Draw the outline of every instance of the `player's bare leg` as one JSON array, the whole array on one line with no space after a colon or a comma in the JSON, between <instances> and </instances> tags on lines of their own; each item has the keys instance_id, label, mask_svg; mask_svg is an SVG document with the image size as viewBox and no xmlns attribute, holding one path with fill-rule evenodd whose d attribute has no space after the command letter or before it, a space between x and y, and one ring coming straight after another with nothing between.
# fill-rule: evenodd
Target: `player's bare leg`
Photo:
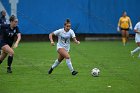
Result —
<instances>
[{"instance_id":1,"label":"player's bare leg","mask_svg":"<svg viewBox=\"0 0 140 93\"><path fill-rule=\"evenodd\" d=\"M128 42L129 36L129 32L127 30L126 32L126 44Z\"/></svg>"},{"instance_id":2,"label":"player's bare leg","mask_svg":"<svg viewBox=\"0 0 140 93\"><path fill-rule=\"evenodd\" d=\"M8 64L7 71L8 73L12 73L11 67L13 59L14 53L13 49L8 46L10 45L4 45L2 48L3 52L7 53L9 55L8 58L8 62L7 66Z\"/></svg>"},{"instance_id":3,"label":"player's bare leg","mask_svg":"<svg viewBox=\"0 0 140 93\"><path fill-rule=\"evenodd\" d=\"M61 49L58 49L58 53L66 59L66 63L72 74L72 75L76 75L78 72L74 70L72 65L69 53L63 48L59 48Z\"/></svg>"},{"instance_id":4,"label":"player's bare leg","mask_svg":"<svg viewBox=\"0 0 140 93\"><path fill-rule=\"evenodd\" d=\"M124 30L121 31L122 35L122 42L125 47L126 41L126 31Z\"/></svg>"},{"instance_id":5,"label":"player's bare leg","mask_svg":"<svg viewBox=\"0 0 140 93\"><path fill-rule=\"evenodd\" d=\"M6 57L7 56L7 52L6 54L5 52L1 50L0 61L0 65Z\"/></svg>"}]
</instances>

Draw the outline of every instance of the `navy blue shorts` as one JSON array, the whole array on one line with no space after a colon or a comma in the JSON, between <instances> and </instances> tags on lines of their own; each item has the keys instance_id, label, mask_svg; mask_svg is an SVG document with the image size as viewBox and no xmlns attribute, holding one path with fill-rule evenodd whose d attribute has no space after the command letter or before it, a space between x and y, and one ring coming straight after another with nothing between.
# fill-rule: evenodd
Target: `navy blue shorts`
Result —
<instances>
[{"instance_id":1,"label":"navy blue shorts","mask_svg":"<svg viewBox=\"0 0 140 93\"><path fill-rule=\"evenodd\" d=\"M0 49L5 45L9 45L11 47L13 45L10 45L1 40L0 41Z\"/></svg>"}]
</instances>

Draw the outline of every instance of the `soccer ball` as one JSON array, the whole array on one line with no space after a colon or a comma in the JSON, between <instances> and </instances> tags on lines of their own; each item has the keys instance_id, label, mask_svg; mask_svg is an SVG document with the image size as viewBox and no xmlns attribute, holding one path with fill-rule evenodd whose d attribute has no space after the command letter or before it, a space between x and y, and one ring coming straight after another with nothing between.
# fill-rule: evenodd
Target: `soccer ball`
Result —
<instances>
[{"instance_id":1,"label":"soccer ball","mask_svg":"<svg viewBox=\"0 0 140 93\"><path fill-rule=\"evenodd\" d=\"M100 72L101 71L97 68L93 68L91 72L91 75L95 77L98 77Z\"/></svg>"}]
</instances>

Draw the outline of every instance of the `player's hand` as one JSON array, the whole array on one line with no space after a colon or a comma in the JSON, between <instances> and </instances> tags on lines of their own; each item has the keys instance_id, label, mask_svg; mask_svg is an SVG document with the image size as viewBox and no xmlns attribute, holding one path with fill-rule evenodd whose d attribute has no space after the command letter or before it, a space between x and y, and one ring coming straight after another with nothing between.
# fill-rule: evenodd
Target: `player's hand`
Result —
<instances>
[{"instance_id":1,"label":"player's hand","mask_svg":"<svg viewBox=\"0 0 140 93\"><path fill-rule=\"evenodd\" d=\"M79 45L80 43L80 41L78 41L75 43Z\"/></svg>"},{"instance_id":2,"label":"player's hand","mask_svg":"<svg viewBox=\"0 0 140 93\"><path fill-rule=\"evenodd\" d=\"M55 46L55 44L52 40L51 45L54 46Z\"/></svg>"},{"instance_id":3,"label":"player's hand","mask_svg":"<svg viewBox=\"0 0 140 93\"><path fill-rule=\"evenodd\" d=\"M136 32L139 34L140 34L140 32Z\"/></svg>"},{"instance_id":4,"label":"player's hand","mask_svg":"<svg viewBox=\"0 0 140 93\"><path fill-rule=\"evenodd\" d=\"M13 47L13 48L17 48L18 46L18 44L16 42Z\"/></svg>"},{"instance_id":5,"label":"player's hand","mask_svg":"<svg viewBox=\"0 0 140 93\"><path fill-rule=\"evenodd\" d=\"M120 31L120 27L118 25L117 30L119 33Z\"/></svg>"},{"instance_id":6,"label":"player's hand","mask_svg":"<svg viewBox=\"0 0 140 93\"><path fill-rule=\"evenodd\" d=\"M131 31L133 29L131 25L129 28Z\"/></svg>"}]
</instances>

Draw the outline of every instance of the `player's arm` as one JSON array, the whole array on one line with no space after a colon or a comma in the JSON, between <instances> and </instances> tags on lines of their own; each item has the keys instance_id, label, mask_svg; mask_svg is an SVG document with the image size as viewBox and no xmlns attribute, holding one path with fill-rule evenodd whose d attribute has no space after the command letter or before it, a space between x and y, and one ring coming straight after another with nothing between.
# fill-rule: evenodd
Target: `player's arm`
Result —
<instances>
[{"instance_id":1,"label":"player's arm","mask_svg":"<svg viewBox=\"0 0 140 93\"><path fill-rule=\"evenodd\" d=\"M140 32L136 29L134 29L134 32L140 34Z\"/></svg>"},{"instance_id":2,"label":"player's arm","mask_svg":"<svg viewBox=\"0 0 140 93\"><path fill-rule=\"evenodd\" d=\"M19 43L21 39L21 33L18 33L17 35L17 39L14 45L14 48L17 48Z\"/></svg>"},{"instance_id":3,"label":"player's arm","mask_svg":"<svg viewBox=\"0 0 140 93\"><path fill-rule=\"evenodd\" d=\"M121 19L120 17L118 24L117 31L119 32L120 31Z\"/></svg>"},{"instance_id":4,"label":"player's arm","mask_svg":"<svg viewBox=\"0 0 140 93\"><path fill-rule=\"evenodd\" d=\"M135 29L134 27L134 32L140 34L140 33L137 29L136 27L138 26L136 25Z\"/></svg>"},{"instance_id":5,"label":"player's arm","mask_svg":"<svg viewBox=\"0 0 140 93\"><path fill-rule=\"evenodd\" d=\"M130 17L129 20L129 27L132 31L132 23Z\"/></svg>"},{"instance_id":6,"label":"player's arm","mask_svg":"<svg viewBox=\"0 0 140 93\"><path fill-rule=\"evenodd\" d=\"M120 27L121 23L121 17L118 22L118 27Z\"/></svg>"},{"instance_id":7,"label":"player's arm","mask_svg":"<svg viewBox=\"0 0 140 93\"><path fill-rule=\"evenodd\" d=\"M80 41L77 40L76 37L73 37L73 41L77 44L80 44Z\"/></svg>"},{"instance_id":8,"label":"player's arm","mask_svg":"<svg viewBox=\"0 0 140 93\"><path fill-rule=\"evenodd\" d=\"M80 44L80 43L76 38L76 36L73 30L71 32L71 36L73 40L76 44Z\"/></svg>"},{"instance_id":9,"label":"player's arm","mask_svg":"<svg viewBox=\"0 0 140 93\"><path fill-rule=\"evenodd\" d=\"M140 31L139 33L138 28L139 24L137 23L134 28L134 32L140 34Z\"/></svg>"},{"instance_id":10,"label":"player's arm","mask_svg":"<svg viewBox=\"0 0 140 93\"><path fill-rule=\"evenodd\" d=\"M74 43L79 44L81 43L76 39L76 38L75 34L73 30L71 30L71 36L74 42Z\"/></svg>"},{"instance_id":11,"label":"player's arm","mask_svg":"<svg viewBox=\"0 0 140 93\"><path fill-rule=\"evenodd\" d=\"M56 45L55 44L53 40L53 36L55 35L53 32L49 34L49 38L52 46Z\"/></svg>"}]
</instances>

